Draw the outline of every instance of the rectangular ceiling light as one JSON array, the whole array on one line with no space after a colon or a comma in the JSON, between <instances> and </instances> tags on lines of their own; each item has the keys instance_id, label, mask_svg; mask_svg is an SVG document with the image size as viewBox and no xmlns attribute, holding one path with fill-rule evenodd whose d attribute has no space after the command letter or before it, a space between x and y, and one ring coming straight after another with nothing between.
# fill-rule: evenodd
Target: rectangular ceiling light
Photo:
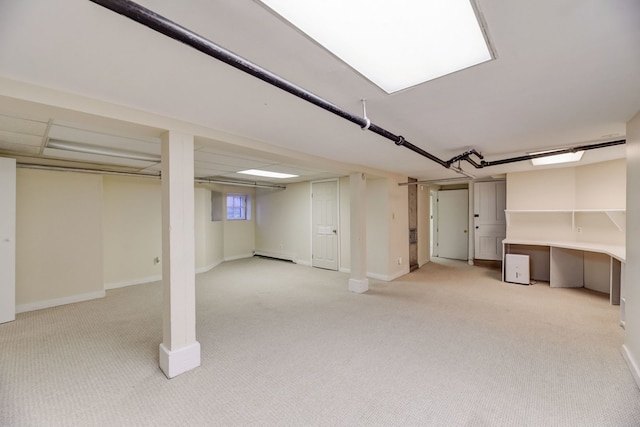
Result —
<instances>
[{"instance_id":1,"label":"rectangular ceiling light","mask_svg":"<svg viewBox=\"0 0 640 427\"><path fill-rule=\"evenodd\" d=\"M580 161L585 151L578 151L576 152L572 152L535 158L531 159L531 161L534 166L538 166L556 164L573 162ZM546 152L539 152L537 153L529 153L532 154L541 154Z\"/></svg>"},{"instance_id":2,"label":"rectangular ceiling light","mask_svg":"<svg viewBox=\"0 0 640 427\"><path fill-rule=\"evenodd\" d=\"M492 59L492 53L470 0L406 0L384 1L358 0L259 0L389 94Z\"/></svg>"},{"instance_id":3,"label":"rectangular ceiling light","mask_svg":"<svg viewBox=\"0 0 640 427\"><path fill-rule=\"evenodd\" d=\"M159 155L150 154L118 149L105 146L103 147L73 142L49 139L45 148L50 148L70 151L82 153L113 157L134 160L149 162L160 162L161 158Z\"/></svg>"},{"instance_id":4,"label":"rectangular ceiling light","mask_svg":"<svg viewBox=\"0 0 640 427\"><path fill-rule=\"evenodd\" d=\"M299 177L297 175L282 173L267 171L261 170L252 169L248 170L240 171L237 173L264 177L273 178L277 178L281 179Z\"/></svg>"}]
</instances>

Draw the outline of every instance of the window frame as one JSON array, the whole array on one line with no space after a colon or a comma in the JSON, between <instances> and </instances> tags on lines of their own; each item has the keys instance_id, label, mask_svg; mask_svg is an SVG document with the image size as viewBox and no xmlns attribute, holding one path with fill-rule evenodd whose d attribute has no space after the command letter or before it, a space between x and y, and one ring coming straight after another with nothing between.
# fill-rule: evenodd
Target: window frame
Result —
<instances>
[{"instance_id":1,"label":"window frame","mask_svg":"<svg viewBox=\"0 0 640 427\"><path fill-rule=\"evenodd\" d=\"M225 200L225 216L226 220L231 221L245 221L251 219L248 212L249 204L249 195L245 194L235 193L227 193ZM232 215L230 218L230 209L236 210L240 209L240 216ZM237 206L237 201L241 201L241 205ZM230 207L230 200L234 201Z\"/></svg>"}]
</instances>

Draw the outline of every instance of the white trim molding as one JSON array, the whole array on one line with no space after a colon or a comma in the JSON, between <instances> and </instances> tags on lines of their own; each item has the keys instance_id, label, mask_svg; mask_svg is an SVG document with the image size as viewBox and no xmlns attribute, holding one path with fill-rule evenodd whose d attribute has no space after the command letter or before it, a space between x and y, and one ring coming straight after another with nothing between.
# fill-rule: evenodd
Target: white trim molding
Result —
<instances>
[{"instance_id":1,"label":"white trim molding","mask_svg":"<svg viewBox=\"0 0 640 427\"><path fill-rule=\"evenodd\" d=\"M59 298L18 305L16 308L16 313L20 313L65 305L80 302L101 298L105 297L106 293L103 289L102 291L93 292L80 294Z\"/></svg>"},{"instance_id":2,"label":"white trim molding","mask_svg":"<svg viewBox=\"0 0 640 427\"><path fill-rule=\"evenodd\" d=\"M252 253L249 254L232 256L228 257L225 256L224 258L224 262L233 261L241 259L244 259L253 257L255 255Z\"/></svg>"},{"instance_id":3,"label":"white trim molding","mask_svg":"<svg viewBox=\"0 0 640 427\"><path fill-rule=\"evenodd\" d=\"M197 268L195 271L196 274L199 274L207 272L211 270L222 263L224 261L222 260L218 260L213 263L203 267Z\"/></svg>"},{"instance_id":4,"label":"white trim molding","mask_svg":"<svg viewBox=\"0 0 640 427\"><path fill-rule=\"evenodd\" d=\"M170 350L165 347L164 343L159 344L159 365L164 374L170 379L176 376L200 366L201 364L201 356L200 343L196 341L193 343L175 350Z\"/></svg>"},{"instance_id":5,"label":"white trim molding","mask_svg":"<svg viewBox=\"0 0 640 427\"><path fill-rule=\"evenodd\" d=\"M621 351L624 358L638 387L640 388L640 367L626 345L627 344L623 344Z\"/></svg>"},{"instance_id":6,"label":"white trim molding","mask_svg":"<svg viewBox=\"0 0 640 427\"><path fill-rule=\"evenodd\" d=\"M162 274L156 275L139 278L122 281L118 282L106 283L104 284L105 290L115 289L129 286L142 284L160 281L162 280Z\"/></svg>"}]
</instances>

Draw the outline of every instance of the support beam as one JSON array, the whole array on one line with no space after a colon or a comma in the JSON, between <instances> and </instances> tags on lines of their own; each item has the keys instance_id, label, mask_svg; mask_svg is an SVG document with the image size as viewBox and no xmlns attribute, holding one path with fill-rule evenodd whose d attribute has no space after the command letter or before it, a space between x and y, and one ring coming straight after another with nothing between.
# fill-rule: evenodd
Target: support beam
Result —
<instances>
[{"instance_id":1,"label":"support beam","mask_svg":"<svg viewBox=\"0 0 640 427\"><path fill-rule=\"evenodd\" d=\"M163 312L163 341L160 345L159 365L169 379L200 365L200 344L196 341L195 330L195 230L194 207L194 149L193 136L180 134L171 131L164 134L162 138L162 206L163 287L164 291Z\"/></svg>"},{"instance_id":2,"label":"support beam","mask_svg":"<svg viewBox=\"0 0 640 427\"><path fill-rule=\"evenodd\" d=\"M363 293L368 290L368 280L366 276L367 271L366 222L366 179L363 173L354 173L350 175L350 232L351 270L348 288L350 292Z\"/></svg>"}]
</instances>

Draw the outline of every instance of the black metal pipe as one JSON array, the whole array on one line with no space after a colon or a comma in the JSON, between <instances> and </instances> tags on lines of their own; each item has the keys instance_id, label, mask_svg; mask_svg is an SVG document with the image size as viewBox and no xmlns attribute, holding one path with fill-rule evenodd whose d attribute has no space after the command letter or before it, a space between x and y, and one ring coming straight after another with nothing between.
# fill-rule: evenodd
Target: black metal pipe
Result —
<instances>
[{"instance_id":1,"label":"black metal pipe","mask_svg":"<svg viewBox=\"0 0 640 427\"><path fill-rule=\"evenodd\" d=\"M499 165L516 162L523 161L555 155L570 153L608 147L625 144L627 140L622 139L620 140L583 145L565 149L555 150L549 152L534 154L530 154L523 156L491 161L481 161L480 168Z\"/></svg>"},{"instance_id":2,"label":"black metal pipe","mask_svg":"<svg viewBox=\"0 0 640 427\"><path fill-rule=\"evenodd\" d=\"M89 0L95 3L131 19L177 41L181 42L229 65L311 103L321 108L371 131L421 155L447 168L450 166L443 160L408 142L401 136L396 135L376 125L372 124L366 119L350 113L330 102L298 86L253 63L172 21L130 0Z\"/></svg>"},{"instance_id":3,"label":"black metal pipe","mask_svg":"<svg viewBox=\"0 0 640 427\"><path fill-rule=\"evenodd\" d=\"M468 158L473 154L480 158L482 160L484 157L478 152L474 149L469 150L456 156L447 161L448 166L449 165L461 160L466 160L473 164L474 162Z\"/></svg>"},{"instance_id":4,"label":"black metal pipe","mask_svg":"<svg viewBox=\"0 0 640 427\"><path fill-rule=\"evenodd\" d=\"M95 3L131 19L177 41L181 42L229 65L334 114L378 135L393 141L397 146L402 146L435 162L448 169L457 161L466 161L476 168L481 168L571 152L607 147L615 145L624 144L627 140L622 140L581 146L540 154L528 155L486 162L481 154L473 149L454 157L448 161L443 160L404 139L403 137L392 133L372 123L367 119L350 113L330 102L294 84L261 67L164 17L130 0L89 0ZM478 163L469 157L475 155L482 160Z\"/></svg>"}]
</instances>

